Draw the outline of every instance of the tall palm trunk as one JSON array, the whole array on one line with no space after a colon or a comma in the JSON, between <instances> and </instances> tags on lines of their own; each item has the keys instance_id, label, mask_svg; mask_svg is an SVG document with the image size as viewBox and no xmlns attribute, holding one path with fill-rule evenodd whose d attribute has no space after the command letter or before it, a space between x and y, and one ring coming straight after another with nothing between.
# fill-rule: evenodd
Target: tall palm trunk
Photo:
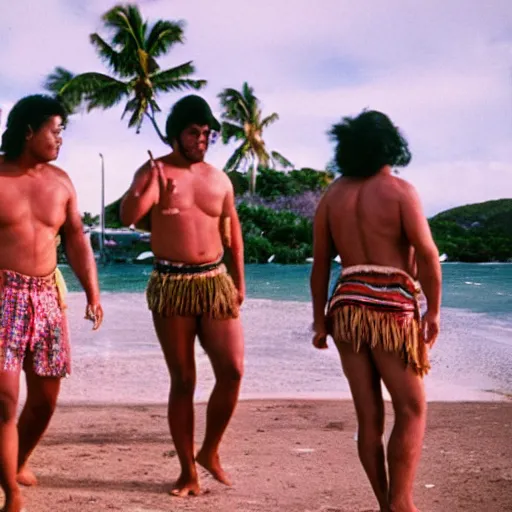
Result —
<instances>
[{"instance_id":1,"label":"tall palm trunk","mask_svg":"<svg viewBox=\"0 0 512 512\"><path fill-rule=\"evenodd\" d=\"M274 167L276 163L285 168L292 167L291 163L276 151L268 152L262 134L264 129L279 119L276 112L262 119L262 114L259 101L255 96L252 88L245 81L241 91L230 88L224 89L219 95L223 109L222 117L224 121L222 127L222 140L226 144L233 140L242 142L225 164L224 170L228 172L237 169L242 165L248 172L249 191L251 195L256 193L257 175L260 167L265 168Z\"/></svg>"},{"instance_id":2,"label":"tall palm trunk","mask_svg":"<svg viewBox=\"0 0 512 512\"><path fill-rule=\"evenodd\" d=\"M161 141L165 144L169 144L169 143L166 137L161 131L156 121L155 117L154 112L148 113L150 112L146 112L146 115L150 120Z\"/></svg>"},{"instance_id":3,"label":"tall palm trunk","mask_svg":"<svg viewBox=\"0 0 512 512\"><path fill-rule=\"evenodd\" d=\"M257 173L259 165L259 160L255 155L252 160L252 163L250 169L250 174L249 189L250 195L254 195L256 192L256 187Z\"/></svg>"}]
</instances>

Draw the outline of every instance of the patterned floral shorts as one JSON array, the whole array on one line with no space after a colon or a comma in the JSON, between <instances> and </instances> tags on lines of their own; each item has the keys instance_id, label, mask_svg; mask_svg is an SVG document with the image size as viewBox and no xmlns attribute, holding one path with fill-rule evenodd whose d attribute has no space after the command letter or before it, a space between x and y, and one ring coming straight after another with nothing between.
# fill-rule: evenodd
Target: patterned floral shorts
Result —
<instances>
[{"instance_id":1,"label":"patterned floral shorts","mask_svg":"<svg viewBox=\"0 0 512 512\"><path fill-rule=\"evenodd\" d=\"M66 377L70 372L70 354L68 329L62 296L57 285L56 271L46 278L27 276L11 271L0 270L0 371L19 371L23 366L27 352L31 353L34 373L42 377Z\"/></svg>"}]
</instances>

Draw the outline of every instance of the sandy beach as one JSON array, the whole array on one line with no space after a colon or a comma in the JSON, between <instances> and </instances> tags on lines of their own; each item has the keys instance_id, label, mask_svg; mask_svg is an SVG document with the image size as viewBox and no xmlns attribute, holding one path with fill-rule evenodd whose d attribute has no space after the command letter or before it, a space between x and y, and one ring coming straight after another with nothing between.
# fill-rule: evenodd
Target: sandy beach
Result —
<instances>
[{"instance_id":1,"label":"sandy beach","mask_svg":"<svg viewBox=\"0 0 512 512\"><path fill-rule=\"evenodd\" d=\"M334 348L320 352L311 347L309 327L311 311L308 303L249 299L242 309L246 341L246 367L239 406L227 433L221 455L235 486L227 489L201 472L203 492L198 498L177 499L167 494L180 469L167 427L166 406L169 380L142 293L106 293L102 300L107 314L103 328L94 334L83 318L84 296L73 292L69 297L69 318L73 339L73 374L64 381L58 408L48 432L33 456L33 467L40 479L39 487L24 490L28 512L79 512L96 511L151 512L178 511L225 512L237 511L350 512L377 511L376 503L357 457L354 435L357 426L349 391ZM421 512L512 512L512 404L510 400L512 349L508 335L508 325L486 323L482 315L448 309L444 313L444 330L432 354L433 369L426 379L429 414L425 445L414 492ZM198 387L197 392L197 444L201 441L204 430L205 401L213 386L213 376L204 352L197 346ZM388 402L386 437L390 431L393 410Z\"/></svg>"},{"instance_id":2,"label":"sandy beach","mask_svg":"<svg viewBox=\"0 0 512 512\"><path fill-rule=\"evenodd\" d=\"M193 511L210 512L230 511L349 512L377 511L376 504L357 458L354 437L356 424L351 402L346 401L268 400L241 402L227 434L221 455L235 485L228 489L201 472L203 494L196 498L178 499L167 494L180 468L167 430L165 405L126 406L60 406L47 436L33 457L33 466L40 479L40 486L24 490L28 512L114 511L133 512ZM504 512L512 509L512 403L474 403L429 403L428 429L415 490L417 504L422 512ZM197 429L199 442L204 431L205 406L197 405ZM388 405L387 426L393 417Z\"/></svg>"},{"instance_id":3,"label":"sandy beach","mask_svg":"<svg viewBox=\"0 0 512 512\"><path fill-rule=\"evenodd\" d=\"M106 316L100 331L92 332L90 322L84 321L85 297L82 293L69 293L68 312L72 341L72 376L63 382L59 404L90 404L119 403L141 404L164 403L168 396L169 379L159 344L154 333L151 318L142 293L104 293L102 299ZM242 315L245 337L245 372L241 392L241 398L289 398L350 399L349 385L342 373L338 354L331 341L329 350L321 351L312 348L310 327L312 315L310 303L293 301L248 299L243 306ZM512 326L489 320L485 315L454 309L444 309L441 335L431 353L432 368L425 380L427 399L431 401L496 401L512 393ZM205 402L213 386L213 374L208 360L200 345L196 344L197 383L196 400Z\"/></svg>"}]
</instances>

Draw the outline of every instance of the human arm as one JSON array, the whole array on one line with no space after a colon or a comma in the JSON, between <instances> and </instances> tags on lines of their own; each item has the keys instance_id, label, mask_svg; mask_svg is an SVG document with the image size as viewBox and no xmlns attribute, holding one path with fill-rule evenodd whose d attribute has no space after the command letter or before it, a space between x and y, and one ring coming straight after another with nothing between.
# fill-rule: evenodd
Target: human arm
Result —
<instances>
[{"instance_id":1,"label":"human arm","mask_svg":"<svg viewBox=\"0 0 512 512\"><path fill-rule=\"evenodd\" d=\"M233 279L238 292L238 296L239 304L242 304L245 297L244 255L244 248L242 231L234 200L234 191L230 182L229 187L224 200L222 215L220 221L221 236L226 254L226 263L229 272Z\"/></svg>"},{"instance_id":2,"label":"human arm","mask_svg":"<svg viewBox=\"0 0 512 512\"><path fill-rule=\"evenodd\" d=\"M412 185L405 183L400 205L402 226L409 242L414 248L419 280L427 302L427 311L423 319L423 327L425 331L425 341L430 344L434 343L439 332L441 299L442 291L442 275L438 249L433 239L429 225L424 213L418 193Z\"/></svg>"},{"instance_id":3,"label":"human arm","mask_svg":"<svg viewBox=\"0 0 512 512\"><path fill-rule=\"evenodd\" d=\"M126 226L138 223L144 216L148 214L152 207L158 200L159 196L158 181L158 170L147 161L136 173L129 189L123 197L120 208L120 213L121 223Z\"/></svg>"},{"instance_id":4,"label":"human arm","mask_svg":"<svg viewBox=\"0 0 512 512\"><path fill-rule=\"evenodd\" d=\"M99 328L103 319L103 311L100 302L100 294L97 269L92 248L85 236L83 232L83 227L81 217L77 205L76 193L70 179L66 178L68 182L69 196L66 208L66 218L61 230L64 247L69 264L80 282L85 291L87 299L86 317L94 322L93 329L95 330Z\"/></svg>"},{"instance_id":5,"label":"human arm","mask_svg":"<svg viewBox=\"0 0 512 512\"><path fill-rule=\"evenodd\" d=\"M328 292L331 264L331 260L333 252L333 243L329 228L328 217L328 208L325 194L320 201L315 213L313 228L313 262L310 280L310 287L312 296L313 310L313 326L314 334L313 343L316 348L327 348L327 325L325 312L328 296Z\"/></svg>"}]
</instances>

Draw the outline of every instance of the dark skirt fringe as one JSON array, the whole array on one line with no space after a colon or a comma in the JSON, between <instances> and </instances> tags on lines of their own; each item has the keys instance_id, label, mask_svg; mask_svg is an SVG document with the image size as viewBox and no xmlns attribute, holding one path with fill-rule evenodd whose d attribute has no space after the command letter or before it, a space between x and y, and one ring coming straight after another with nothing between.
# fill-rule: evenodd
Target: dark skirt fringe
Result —
<instances>
[{"instance_id":1,"label":"dark skirt fringe","mask_svg":"<svg viewBox=\"0 0 512 512\"><path fill-rule=\"evenodd\" d=\"M222 265L216 269L198 274L177 274L153 271L149 281L146 294L149 309L162 316L207 316L213 319L226 319L237 318L239 314L239 307L237 297L237 291L231 276L226 272L225 267Z\"/></svg>"}]
</instances>

